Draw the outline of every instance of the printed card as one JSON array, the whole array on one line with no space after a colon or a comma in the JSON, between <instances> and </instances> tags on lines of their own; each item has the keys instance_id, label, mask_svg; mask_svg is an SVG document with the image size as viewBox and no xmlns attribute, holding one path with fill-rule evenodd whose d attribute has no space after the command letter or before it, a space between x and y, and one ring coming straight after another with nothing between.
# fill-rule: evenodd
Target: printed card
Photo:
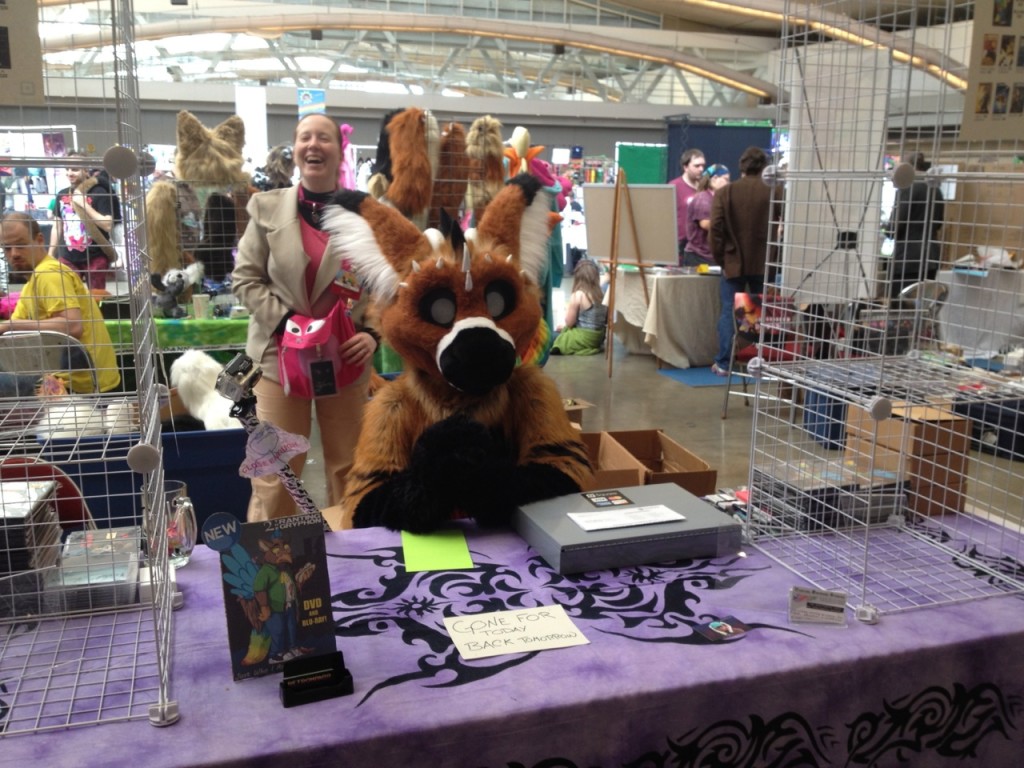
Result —
<instances>
[{"instance_id":1,"label":"printed card","mask_svg":"<svg viewBox=\"0 0 1024 768\"><path fill-rule=\"evenodd\" d=\"M685 520L685 516L663 505L651 505L625 508L617 508L591 512L575 513L568 513L568 517L587 532L594 531L671 522L677 522Z\"/></svg>"}]
</instances>

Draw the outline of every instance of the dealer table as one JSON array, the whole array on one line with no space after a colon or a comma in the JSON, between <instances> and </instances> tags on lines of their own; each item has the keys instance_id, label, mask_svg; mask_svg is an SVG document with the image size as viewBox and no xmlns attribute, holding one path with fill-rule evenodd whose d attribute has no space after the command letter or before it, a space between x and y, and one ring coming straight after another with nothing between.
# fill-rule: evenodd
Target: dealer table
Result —
<instances>
[{"instance_id":1,"label":"dealer table","mask_svg":"<svg viewBox=\"0 0 1024 768\"><path fill-rule=\"evenodd\" d=\"M801 579L759 553L563 576L554 573L516 534L465 528L475 568L459 571L406 573L399 535L379 528L327 534L337 643L356 682L354 695L286 709L278 701L279 676L232 682L216 553L201 546L177 576L186 604L175 616L171 682L182 720L158 729L143 719L3 738L0 759L4 765L275 766L449 766L530 767L695 766L1016 766L1024 750L1024 602L1015 595L884 616L876 626L852 621L847 627L789 624L786 593ZM548 605L561 604L589 645L463 661L444 630L442 617ZM712 644L695 627L731 616L750 626L739 639Z\"/></svg>"},{"instance_id":2,"label":"dealer table","mask_svg":"<svg viewBox=\"0 0 1024 768\"><path fill-rule=\"evenodd\" d=\"M619 269L615 295L615 333L621 342L631 354L653 354L660 362L679 368L711 365L718 351L717 322L720 311L720 280L719 276L664 274L655 269L647 269L644 276L639 272ZM647 282L647 294L644 293L643 279Z\"/></svg>"}]
</instances>

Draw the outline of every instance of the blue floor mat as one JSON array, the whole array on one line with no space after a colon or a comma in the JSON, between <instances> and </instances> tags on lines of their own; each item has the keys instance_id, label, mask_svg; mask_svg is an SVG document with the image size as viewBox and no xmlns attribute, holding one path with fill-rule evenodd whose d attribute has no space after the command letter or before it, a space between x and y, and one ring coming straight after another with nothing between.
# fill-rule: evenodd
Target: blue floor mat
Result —
<instances>
[{"instance_id":1,"label":"blue floor mat","mask_svg":"<svg viewBox=\"0 0 1024 768\"><path fill-rule=\"evenodd\" d=\"M688 386L693 387L719 386L726 384L727 378L714 374L709 367L692 367L688 369L665 368L659 369L658 373Z\"/></svg>"}]
</instances>

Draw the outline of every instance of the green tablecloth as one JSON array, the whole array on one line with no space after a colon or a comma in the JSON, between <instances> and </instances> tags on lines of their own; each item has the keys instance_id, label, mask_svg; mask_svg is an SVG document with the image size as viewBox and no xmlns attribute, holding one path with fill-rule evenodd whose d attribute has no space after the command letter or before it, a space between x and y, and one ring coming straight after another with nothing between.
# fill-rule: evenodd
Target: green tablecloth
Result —
<instances>
[{"instance_id":1,"label":"green tablecloth","mask_svg":"<svg viewBox=\"0 0 1024 768\"><path fill-rule=\"evenodd\" d=\"M223 348L228 347L243 349L246 342L248 323L248 318L234 319L220 318L199 320L187 318L175 319L158 318L154 320L156 327L157 347L162 350L200 348ZM119 347L130 347L132 343L132 325L130 320L113 320L107 319L105 324L113 344Z\"/></svg>"},{"instance_id":2,"label":"green tablecloth","mask_svg":"<svg viewBox=\"0 0 1024 768\"><path fill-rule=\"evenodd\" d=\"M198 320L189 318L175 319L155 318L157 349L165 351L196 348L205 349L230 349L240 351L244 349L247 336L248 318L235 319L219 318ZM107 319L105 324L113 344L119 349L130 349L132 345L132 321L124 319ZM381 344L374 356L374 367L381 374L394 373L402 370L401 358L387 346Z\"/></svg>"}]
</instances>

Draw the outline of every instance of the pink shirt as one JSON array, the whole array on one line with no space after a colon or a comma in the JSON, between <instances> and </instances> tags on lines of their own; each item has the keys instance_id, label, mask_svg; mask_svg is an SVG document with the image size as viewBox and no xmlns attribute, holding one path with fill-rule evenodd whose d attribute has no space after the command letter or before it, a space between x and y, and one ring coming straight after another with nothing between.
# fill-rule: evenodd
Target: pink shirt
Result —
<instances>
[{"instance_id":1,"label":"pink shirt","mask_svg":"<svg viewBox=\"0 0 1024 768\"><path fill-rule=\"evenodd\" d=\"M302 242L303 248L310 260L305 273L305 279L306 287L312 301L312 291L315 283L315 279L323 258L329 239L329 233L316 229L308 223L300 216L299 218L302 236Z\"/></svg>"}]
</instances>

